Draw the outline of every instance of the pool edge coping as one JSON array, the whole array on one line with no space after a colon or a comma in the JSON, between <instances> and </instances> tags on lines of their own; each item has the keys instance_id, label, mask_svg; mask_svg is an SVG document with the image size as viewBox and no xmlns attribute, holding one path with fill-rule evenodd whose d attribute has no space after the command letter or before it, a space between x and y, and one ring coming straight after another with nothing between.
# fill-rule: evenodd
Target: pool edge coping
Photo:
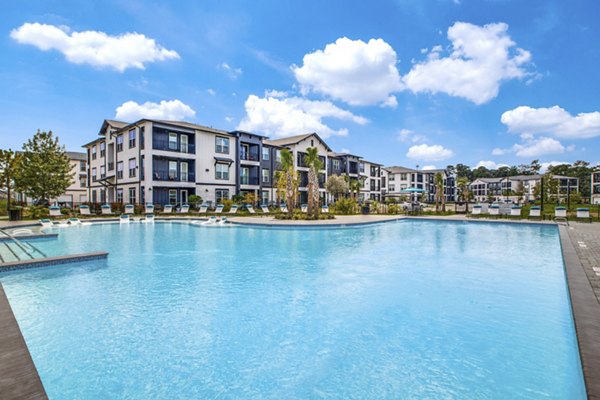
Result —
<instances>
[{"instance_id":1,"label":"pool edge coping","mask_svg":"<svg viewBox=\"0 0 600 400\"><path fill-rule=\"evenodd\" d=\"M32 358L13 311L11 307L1 282L0 283L0 324L2 335L0 335L0 348L2 351L2 358L3 362L0 366L0 397L5 400L30 399L48 399L48 397Z\"/></svg>"},{"instance_id":2,"label":"pool edge coping","mask_svg":"<svg viewBox=\"0 0 600 400\"><path fill-rule=\"evenodd\" d=\"M559 225L558 229L569 294L571 308L578 346L580 359L588 399L600 399L600 304L592 288L568 231L568 227L564 225Z\"/></svg>"}]
</instances>

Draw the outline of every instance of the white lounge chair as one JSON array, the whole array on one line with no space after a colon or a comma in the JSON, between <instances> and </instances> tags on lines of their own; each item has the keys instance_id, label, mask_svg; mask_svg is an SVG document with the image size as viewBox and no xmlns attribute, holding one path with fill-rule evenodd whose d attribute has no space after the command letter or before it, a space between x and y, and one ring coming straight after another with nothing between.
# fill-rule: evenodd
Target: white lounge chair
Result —
<instances>
[{"instance_id":1,"label":"white lounge chair","mask_svg":"<svg viewBox=\"0 0 600 400\"><path fill-rule=\"evenodd\" d=\"M80 225L81 223L82 222L78 219L80 218L72 217L68 219L67 223L71 225Z\"/></svg>"},{"instance_id":2,"label":"white lounge chair","mask_svg":"<svg viewBox=\"0 0 600 400\"><path fill-rule=\"evenodd\" d=\"M511 207L510 212L510 216L516 216L520 217L521 215L521 207L517 205L515 205Z\"/></svg>"},{"instance_id":3,"label":"white lounge chair","mask_svg":"<svg viewBox=\"0 0 600 400\"><path fill-rule=\"evenodd\" d=\"M142 221L145 223L154 223L155 219L155 215L152 213L148 213L150 214L146 214L145 217Z\"/></svg>"},{"instance_id":4,"label":"white lounge chair","mask_svg":"<svg viewBox=\"0 0 600 400\"><path fill-rule=\"evenodd\" d=\"M189 211L189 205L187 204L182 204L180 208L179 213L188 213Z\"/></svg>"},{"instance_id":5,"label":"white lounge chair","mask_svg":"<svg viewBox=\"0 0 600 400\"><path fill-rule=\"evenodd\" d=\"M101 211L102 215L110 215L114 214L112 212L111 206L109 204L105 204L101 206Z\"/></svg>"},{"instance_id":6,"label":"white lounge chair","mask_svg":"<svg viewBox=\"0 0 600 400\"><path fill-rule=\"evenodd\" d=\"M228 221L226 217L225 217L221 218L221 219L217 221L217 224L222 225L226 224Z\"/></svg>"},{"instance_id":7,"label":"white lounge chair","mask_svg":"<svg viewBox=\"0 0 600 400\"><path fill-rule=\"evenodd\" d=\"M222 213L223 209L224 209L224 205L223 204L219 204L216 206L215 213L218 214Z\"/></svg>"},{"instance_id":8,"label":"white lounge chair","mask_svg":"<svg viewBox=\"0 0 600 400\"><path fill-rule=\"evenodd\" d=\"M153 214L154 212L154 205L151 203L147 203L145 206L145 214Z\"/></svg>"},{"instance_id":9,"label":"white lounge chair","mask_svg":"<svg viewBox=\"0 0 600 400\"><path fill-rule=\"evenodd\" d=\"M577 215L576 213L577 220L584 220L591 223L592 221L592 219L590 215L589 208L577 208Z\"/></svg>"},{"instance_id":10,"label":"white lounge chair","mask_svg":"<svg viewBox=\"0 0 600 400\"><path fill-rule=\"evenodd\" d=\"M288 211L287 205L285 204L281 204L280 207L280 211L284 213L287 213Z\"/></svg>"},{"instance_id":11,"label":"white lounge chair","mask_svg":"<svg viewBox=\"0 0 600 400\"><path fill-rule=\"evenodd\" d=\"M306 204L302 204L301 207L301 212L306 213L307 213L308 209L308 205Z\"/></svg>"},{"instance_id":12,"label":"white lounge chair","mask_svg":"<svg viewBox=\"0 0 600 400\"><path fill-rule=\"evenodd\" d=\"M119 220L119 221L122 225L124 223L128 223L130 222L130 218L129 214L121 214Z\"/></svg>"},{"instance_id":13,"label":"white lounge chair","mask_svg":"<svg viewBox=\"0 0 600 400\"><path fill-rule=\"evenodd\" d=\"M202 225L212 225L216 224L217 220L217 218L216 216L212 216L206 221L204 221L199 224Z\"/></svg>"},{"instance_id":14,"label":"white lounge chair","mask_svg":"<svg viewBox=\"0 0 600 400\"><path fill-rule=\"evenodd\" d=\"M85 216L90 216L91 214L90 209L88 205L80 205L79 207L79 211L80 215Z\"/></svg>"},{"instance_id":15,"label":"white lounge chair","mask_svg":"<svg viewBox=\"0 0 600 400\"><path fill-rule=\"evenodd\" d=\"M321 209L321 212L324 213L329 213L329 206L327 205L323 205Z\"/></svg>"},{"instance_id":16,"label":"white lounge chair","mask_svg":"<svg viewBox=\"0 0 600 400\"><path fill-rule=\"evenodd\" d=\"M124 214L133 214L134 212L134 206L131 204L126 204L124 207Z\"/></svg>"},{"instance_id":17,"label":"white lounge chair","mask_svg":"<svg viewBox=\"0 0 600 400\"><path fill-rule=\"evenodd\" d=\"M53 222L49 219L40 219L39 221L42 226L42 228L48 228L53 227Z\"/></svg>"},{"instance_id":18,"label":"white lounge chair","mask_svg":"<svg viewBox=\"0 0 600 400\"><path fill-rule=\"evenodd\" d=\"M261 209L264 214L266 214L270 213L270 211L268 207L268 206L263 204L262 206L261 204Z\"/></svg>"},{"instance_id":19,"label":"white lounge chair","mask_svg":"<svg viewBox=\"0 0 600 400\"><path fill-rule=\"evenodd\" d=\"M173 208L172 204L167 204L163 206L163 211L161 212L166 213L172 213Z\"/></svg>"},{"instance_id":20,"label":"white lounge chair","mask_svg":"<svg viewBox=\"0 0 600 400\"><path fill-rule=\"evenodd\" d=\"M49 215L52 217L59 217L64 215L61 212L60 207L56 206L50 206L49 209Z\"/></svg>"},{"instance_id":21,"label":"white lounge chair","mask_svg":"<svg viewBox=\"0 0 600 400\"><path fill-rule=\"evenodd\" d=\"M238 210L238 205L234 205L236 204L232 205L230 210L229 213L230 214L236 214Z\"/></svg>"},{"instance_id":22,"label":"white lounge chair","mask_svg":"<svg viewBox=\"0 0 600 400\"><path fill-rule=\"evenodd\" d=\"M497 205L491 205L489 209L489 214L492 216L499 216L500 214L500 207Z\"/></svg>"},{"instance_id":23,"label":"white lounge chair","mask_svg":"<svg viewBox=\"0 0 600 400\"><path fill-rule=\"evenodd\" d=\"M530 209L529 214L529 218L541 218L541 207L539 206L532 206Z\"/></svg>"},{"instance_id":24,"label":"white lounge chair","mask_svg":"<svg viewBox=\"0 0 600 400\"><path fill-rule=\"evenodd\" d=\"M208 210L208 204L203 204L200 206L199 213L202 214L206 214Z\"/></svg>"},{"instance_id":25,"label":"white lounge chair","mask_svg":"<svg viewBox=\"0 0 600 400\"><path fill-rule=\"evenodd\" d=\"M564 207L556 207L555 210L555 218L567 218L567 209Z\"/></svg>"},{"instance_id":26,"label":"white lounge chair","mask_svg":"<svg viewBox=\"0 0 600 400\"><path fill-rule=\"evenodd\" d=\"M253 207L253 206L249 204L245 206L247 207L246 208L250 214L256 214L256 212Z\"/></svg>"},{"instance_id":27,"label":"white lounge chair","mask_svg":"<svg viewBox=\"0 0 600 400\"><path fill-rule=\"evenodd\" d=\"M482 206L480 205L475 205L472 207L472 211L471 214L474 215L481 215L482 213Z\"/></svg>"}]
</instances>

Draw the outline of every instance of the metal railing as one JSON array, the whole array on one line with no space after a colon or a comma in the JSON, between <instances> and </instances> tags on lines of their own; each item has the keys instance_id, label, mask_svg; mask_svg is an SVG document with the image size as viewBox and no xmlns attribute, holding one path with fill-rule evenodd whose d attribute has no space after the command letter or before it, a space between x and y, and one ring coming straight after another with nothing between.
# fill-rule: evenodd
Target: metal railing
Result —
<instances>
[{"instance_id":1,"label":"metal railing","mask_svg":"<svg viewBox=\"0 0 600 400\"><path fill-rule=\"evenodd\" d=\"M31 259L36 259L32 253L36 252L45 258L47 257L45 253L40 250L36 247L28 243L24 243L19 240L14 236L10 234L3 229L0 229L0 233L1 233L6 237L25 253ZM21 258L10 248L6 242L4 243L18 261L21 261Z\"/></svg>"}]
</instances>

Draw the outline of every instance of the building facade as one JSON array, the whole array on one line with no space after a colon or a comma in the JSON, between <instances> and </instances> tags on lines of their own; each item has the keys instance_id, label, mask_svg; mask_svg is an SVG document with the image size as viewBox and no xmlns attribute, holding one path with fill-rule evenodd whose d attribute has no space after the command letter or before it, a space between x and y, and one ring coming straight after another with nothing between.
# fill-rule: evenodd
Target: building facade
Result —
<instances>
[{"instance_id":1,"label":"building facade","mask_svg":"<svg viewBox=\"0 0 600 400\"><path fill-rule=\"evenodd\" d=\"M600 204L600 167L598 167L592 172L591 177L591 203L594 204Z\"/></svg>"},{"instance_id":2,"label":"building facade","mask_svg":"<svg viewBox=\"0 0 600 400\"><path fill-rule=\"evenodd\" d=\"M455 181L455 176L448 171L443 169L429 170L420 170L399 166L393 166L382 168L381 191L384 198L397 198L410 197L410 190L418 189L423 191L419 198L427 202L435 202L437 188L435 184L435 175L441 172L443 179L443 187L445 202L450 202L455 201L456 192Z\"/></svg>"},{"instance_id":3,"label":"building facade","mask_svg":"<svg viewBox=\"0 0 600 400\"><path fill-rule=\"evenodd\" d=\"M541 183L544 175L524 175L496 178L479 178L473 181L469 186L475 201L480 202L507 201L514 203L531 202L539 198L538 192L541 190ZM563 201L568 197L568 193L574 193L579 191L579 182L578 178L558 175L553 175L552 178L556 183L556 195L559 200Z\"/></svg>"}]
</instances>

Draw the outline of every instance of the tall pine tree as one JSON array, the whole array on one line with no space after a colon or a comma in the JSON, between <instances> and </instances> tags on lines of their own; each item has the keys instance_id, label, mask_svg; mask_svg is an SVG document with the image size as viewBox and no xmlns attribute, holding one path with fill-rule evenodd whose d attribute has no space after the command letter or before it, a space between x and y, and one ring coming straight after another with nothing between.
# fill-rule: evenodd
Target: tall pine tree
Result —
<instances>
[{"instance_id":1,"label":"tall pine tree","mask_svg":"<svg viewBox=\"0 0 600 400\"><path fill-rule=\"evenodd\" d=\"M38 202L46 202L47 200L55 198L65 193L66 189L72 184L74 177L68 157L64 147L59 145L58 137L54 137L51 131L47 132L38 130L32 139L28 140L23 146L23 151L20 158L20 164L16 180L16 186L28 196Z\"/></svg>"}]
</instances>

